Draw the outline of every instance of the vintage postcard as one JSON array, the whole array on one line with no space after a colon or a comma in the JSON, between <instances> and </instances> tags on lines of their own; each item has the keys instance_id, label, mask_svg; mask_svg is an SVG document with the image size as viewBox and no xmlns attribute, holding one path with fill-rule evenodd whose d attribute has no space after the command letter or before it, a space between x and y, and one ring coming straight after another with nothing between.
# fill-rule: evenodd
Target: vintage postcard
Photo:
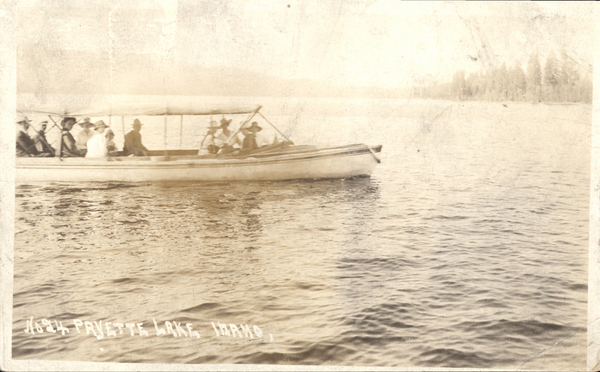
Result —
<instances>
[{"instance_id":1,"label":"vintage postcard","mask_svg":"<svg viewBox=\"0 0 600 372\"><path fill-rule=\"evenodd\" d=\"M25 0L0 4L2 27L2 195L2 370L436 370L598 370L600 366L598 291L599 198L597 113L594 98L598 18L595 3L549 3L409 2L360 0L302 1L141 0L137 1Z\"/></svg>"}]
</instances>

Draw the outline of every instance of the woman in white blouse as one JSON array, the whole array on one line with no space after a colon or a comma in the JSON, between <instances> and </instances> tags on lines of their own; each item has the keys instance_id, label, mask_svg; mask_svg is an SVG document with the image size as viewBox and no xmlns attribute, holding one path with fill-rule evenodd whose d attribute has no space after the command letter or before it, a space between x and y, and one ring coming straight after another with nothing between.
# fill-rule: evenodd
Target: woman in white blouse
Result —
<instances>
[{"instance_id":1,"label":"woman in white blouse","mask_svg":"<svg viewBox=\"0 0 600 372\"><path fill-rule=\"evenodd\" d=\"M87 158L91 158L108 157L108 149L107 147L108 143L107 139L103 133L108 126L101 120L94 124L96 133L88 140L87 145L87 152L85 156Z\"/></svg>"}]
</instances>

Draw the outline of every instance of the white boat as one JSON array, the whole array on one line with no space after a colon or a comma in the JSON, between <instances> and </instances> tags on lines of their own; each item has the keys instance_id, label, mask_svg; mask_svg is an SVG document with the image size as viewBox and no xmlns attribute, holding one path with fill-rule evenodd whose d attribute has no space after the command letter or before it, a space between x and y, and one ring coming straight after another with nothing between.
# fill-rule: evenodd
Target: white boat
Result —
<instances>
[{"instance_id":1,"label":"white boat","mask_svg":"<svg viewBox=\"0 0 600 372\"><path fill-rule=\"evenodd\" d=\"M149 152L149 156L131 157L83 158L50 158L20 157L16 158L16 172L15 177L17 182L72 182L109 181L132 182L173 181L267 181L278 180L344 178L370 176L380 159L381 146L370 146L359 144L335 147L296 146L290 140L259 149L245 155L216 155L212 154L198 155L198 150L158 150ZM130 116L159 115L166 117L170 115L191 115L244 114L249 115L243 124L248 123L257 113L272 125L259 111L262 106L206 108L197 103L168 102L161 106L136 103L117 105L112 104L92 110L85 108L32 107L30 104L19 108L20 113L34 112L63 117Z\"/></svg>"}]
</instances>

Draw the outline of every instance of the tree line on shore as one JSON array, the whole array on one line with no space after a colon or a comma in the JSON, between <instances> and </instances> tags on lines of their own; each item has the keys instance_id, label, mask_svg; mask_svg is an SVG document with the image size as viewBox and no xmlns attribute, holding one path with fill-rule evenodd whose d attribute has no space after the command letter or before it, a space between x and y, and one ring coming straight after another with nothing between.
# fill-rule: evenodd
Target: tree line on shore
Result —
<instances>
[{"instance_id":1,"label":"tree line on shore","mask_svg":"<svg viewBox=\"0 0 600 372\"><path fill-rule=\"evenodd\" d=\"M555 51L551 51L547 57L542 69L539 56L536 52L531 54L525 70L518 62L509 67L504 63L499 67L494 67L467 75L464 70L459 70L454 73L451 82L420 87L415 87L413 93L416 97L427 98L460 100L504 101L543 102L571 102L592 103L592 89L591 68L583 68L564 51L560 52L561 57L557 59Z\"/></svg>"}]
</instances>

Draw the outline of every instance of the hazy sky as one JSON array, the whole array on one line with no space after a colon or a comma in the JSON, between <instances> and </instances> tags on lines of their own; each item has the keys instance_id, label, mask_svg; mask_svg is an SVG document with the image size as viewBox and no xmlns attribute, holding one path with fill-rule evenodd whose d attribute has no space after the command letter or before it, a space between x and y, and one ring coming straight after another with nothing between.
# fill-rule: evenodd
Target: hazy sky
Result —
<instances>
[{"instance_id":1,"label":"hazy sky","mask_svg":"<svg viewBox=\"0 0 600 372\"><path fill-rule=\"evenodd\" d=\"M449 80L457 67L470 71L516 61L525 64L530 53L537 51L544 57L552 48L559 52L563 47L582 68L590 68L592 63L593 27L593 3L542 3L520 2L501 3L459 2L413 2L357 0L216 1L174 0L122 1L31 1L20 2L17 42L53 48L102 53L136 53L165 56L207 67L233 67L288 78L300 78L327 82L336 86L370 86L395 87L436 80Z\"/></svg>"}]
</instances>

